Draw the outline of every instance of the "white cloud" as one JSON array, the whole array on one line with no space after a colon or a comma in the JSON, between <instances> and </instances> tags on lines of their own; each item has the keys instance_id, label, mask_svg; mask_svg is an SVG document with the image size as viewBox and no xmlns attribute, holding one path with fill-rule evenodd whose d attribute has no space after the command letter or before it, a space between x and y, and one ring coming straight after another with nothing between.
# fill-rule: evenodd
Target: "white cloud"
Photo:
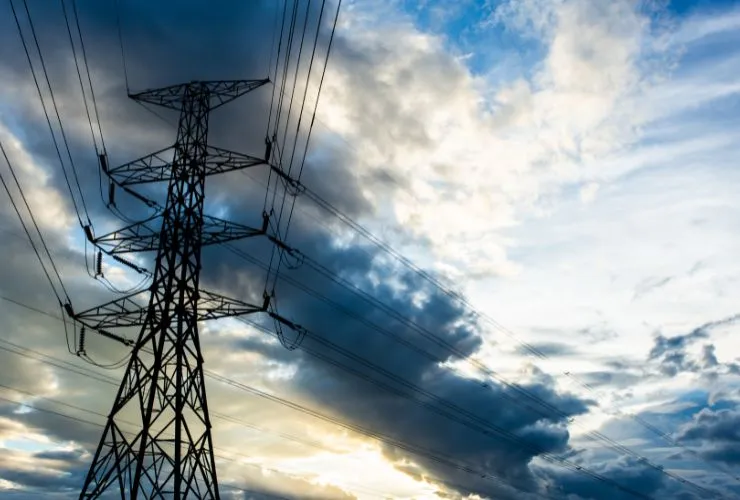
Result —
<instances>
[{"instance_id":1,"label":"white cloud","mask_svg":"<svg viewBox=\"0 0 740 500\"><path fill-rule=\"evenodd\" d=\"M632 144L646 118L635 104L649 82L667 66L644 63L654 53L650 19L627 1L604 3L572 2L507 4L499 10L499 20L516 9L514 26L523 27L517 18L528 15L546 49L541 66L529 77L522 75L497 88L484 77L475 77L455 55L446 51L441 39L414 31L407 22L375 18L366 12L353 22L343 63L328 78L321 118L356 147L364 163L355 166L359 177L369 177L376 168L388 171L409 189L368 192L376 205L392 207L390 213L422 245L428 241L436 266L454 277L517 274L519 266L507 256L510 243L500 233L531 210L547 210L549 198L564 186L599 168L600 161ZM406 249L423 259L428 258L418 247Z\"/></svg>"}]
</instances>

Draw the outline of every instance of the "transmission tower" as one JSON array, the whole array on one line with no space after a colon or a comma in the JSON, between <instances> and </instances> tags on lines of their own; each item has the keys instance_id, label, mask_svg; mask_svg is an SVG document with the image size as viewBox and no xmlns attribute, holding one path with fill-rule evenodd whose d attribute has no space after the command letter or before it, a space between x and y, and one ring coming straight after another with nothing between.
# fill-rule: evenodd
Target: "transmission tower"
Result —
<instances>
[{"instance_id":1,"label":"transmission tower","mask_svg":"<svg viewBox=\"0 0 740 500\"><path fill-rule=\"evenodd\" d=\"M127 253L157 251L148 305L140 303L140 294L134 293L77 314L67 304L67 312L82 326L80 350L84 350L84 329L90 329L107 337L127 343L132 349L129 361L80 495L81 500L119 493L121 498L219 498L210 421L204 383L203 361L198 332L198 321L262 312L266 312L279 324L300 329L280 316L272 309L267 293L261 304L250 304L199 288L202 247L250 237L262 236L285 248L275 237L267 234L269 214L263 213L260 227L251 227L203 214L206 180L207 176L268 164L270 153L269 142L264 159L210 146L207 139L211 111L265 84L269 80L238 80L234 81L196 81L129 95L134 100L179 111L180 115L176 143L172 146L115 168L109 168L105 157L101 156L101 165L113 184L142 199L131 186L155 182L168 182L166 205L154 216L98 238L87 228L87 237L102 251L122 262L133 264L120 256ZM137 341L125 340L115 329L140 327Z\"/></svg>"}]
</instances>

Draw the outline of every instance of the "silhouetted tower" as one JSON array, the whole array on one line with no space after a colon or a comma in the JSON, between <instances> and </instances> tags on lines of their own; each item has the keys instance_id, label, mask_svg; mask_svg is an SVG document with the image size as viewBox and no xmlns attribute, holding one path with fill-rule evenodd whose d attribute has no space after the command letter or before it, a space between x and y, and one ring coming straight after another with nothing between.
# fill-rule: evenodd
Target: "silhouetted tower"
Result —
<instances>
[{"instance_id":1,"label":"silhouetted tower","mask_svg":"<svg viewBox=\"0 0 740 500\"><path fill-rule=\"evenodd\" d=\"M269 80L242 80L237 81L198 81L129 95L134 100L180 111L177 139L173 146L115 168L108 168L106 159L101 157L102 167L113 183L133 194L132 186L152 182L168 182L166 206L151 218L97 238L88 231L88 238L99 248L123 262L120 253L157 251L148 305L141 305L135 293L80 313L67 309L77 322L106 336L120 340L115 328L141 327L138 339L130 344L133 351L80 495L84 499L119 493L122 498L219 498L218 487L198 330L199 321L264 311L289 326L295 326L269 311L269 296L261 304L250 304L200 289L201 247L264 234L275 244L281 243L266 234L270 216L263 212L258 229L203 214L205 181L208 176L265 164L270 158L259 158L210 146L207 140L210 111L264 84Z\"/></svg>"}]
</instances>

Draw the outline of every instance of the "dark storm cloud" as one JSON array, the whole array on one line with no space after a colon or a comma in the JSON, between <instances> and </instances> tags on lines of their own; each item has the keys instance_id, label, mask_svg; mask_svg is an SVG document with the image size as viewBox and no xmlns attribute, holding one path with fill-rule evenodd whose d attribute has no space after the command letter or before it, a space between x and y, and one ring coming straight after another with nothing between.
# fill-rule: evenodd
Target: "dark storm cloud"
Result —
<instances>
[{"instance_id":1,"label":"dark storm cloud","mask_svg":"<svg viewBox=\"0 0 740 500\"><path fill-rule=\"evenodd\" d=\"M661 472L646 466L636 459L629 457L622 457L615 460L589 465L591 469L612 481L628 487L632 490L648 497L658 494L664 486L664 476ZM556 477L554 491L571 495L571 498L583 499L624 500L635 498L633 494L619 490L571 471L565 472L558 472L553 475ZM669 498L668 496L657 496L654 498ZM698 497L691 496L689 498L698 500Z\"/></svg>"},{"instance_id":2,"label":"dark storm cloud","mask_svg":"<svg viewBox=\"0 0 740 500\"><path fill-rule=\"evenodd\" d=\"M395 319L334 282L310 270L307 265L295 270L283 269L283 276L299 280L353 313L349 316L281 281L277 289L279 312L308 328L311 333L303 342L305 349L330 358L328 363L299 351L277 351L274 343L261 345L257 337L237 342L240 347L277 357L297 369L292 390L342 419L402 441L436 451L501 476L528 490L537 486L528 469L529 460L542 453L564 452L568 444L567 417L585 412L589 403L554 391L552 380L542 374L521 389L558 409L561 414L556 414L532 403L523 406L521 393L491 381L484 383L465 378L439 366L441 362L468 357L481 345L479 328L472 316L455 301L407 270L386 268L380 265L378 250L358 245L346 248L334 247L328 234L297 225L291 243L323 263L335 273L349 277L366 292L420 326L423 332L433 335L447 343L451 351L426 338L416 329ZM400 385L398 381L379 374L376 370L385 370L473 414L502 431L516 436L514 443L484 435L470 427L471 419L462 416L468 427L364 380L367 375L425 402L430 400ZM495 497L514 494L493 483L387 446L385 454L401 466L407 458L422 466L415 474L435 476L446 483L463 484L472 492ZM376 371L327 348L314 334L374 364ZM367 326L368 322L378 325L391 335L425 349L429 357L407 348ZM225 269L239 267L238 261L225 251L218 257ZM334 362L350 366L360 377L334 367ZM221 275L220 286L239 294Z\"/></svg>"},{"instance_id":3,"label":"dark storm cloud","mask_svg":"<svg viewBox=\"0 0 740 500\"><path fill-rule=\"evenodd\" d=\"M722 409L716 410L709 408L705 408L693 416L692 420L681 428L677 435L677 440L698 446L699 453L707 459L722 462L731 465L740 464L740 410L735 407L730 409Z\"/></svg>"},{"instance_id":4,"label":"dark storm cloud","mask_svg":"<svg viewBox=\"0 0 740 500\"><path fill-rule=\"evenodd\" d=\"M85 465L80 459L82 455L78 451L66 452L48 452L34 454L32 458L38 459L29 463L27 454L23 452L5 450L0 458L0 477L25 489L17 492L19 498L30 498L58 494L63 497L68 497L73 495L79 487L86 471ZM3 497L10 492L3 490Z\"/></svg>"},{"instance_id":5,"label":"dark storm cloud","mask_svg":"<svg viewBox=\"0 0 740 500\"><path fill-rule=\"evenodd\" d=\"M47 451L35 453L33 456L36 458L47 460L62 461L71 462L80 460L84 454L81 450L72 450L70 451Z\"/></svg>"}]
</instances>

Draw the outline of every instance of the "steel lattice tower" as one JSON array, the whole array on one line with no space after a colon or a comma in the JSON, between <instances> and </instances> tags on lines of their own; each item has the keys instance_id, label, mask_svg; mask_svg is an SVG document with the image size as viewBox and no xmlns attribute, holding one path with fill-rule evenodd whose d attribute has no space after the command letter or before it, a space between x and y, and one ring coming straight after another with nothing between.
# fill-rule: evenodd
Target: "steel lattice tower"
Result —
<instances>
[{"instance_id":1,"label":"steel lattice tower","mask_svg":"<svg viewBox=\"0 0 740 500\"><path fill-rule=\"evenodd\" d=\"M261 304L253 305L200 289L201 247L263 234L275 244L281 243L266 234L269 216L263 212L260 229L203 215L206 176L266 164L270 158L259 158L210 146L207 140L210 111L264 84L267 80L226 81L193 82L129 95L135 100L180 111L177 139L173 146L115 168L108 168L106 160L101 157L102 167L113 183L135 195L132 186L152 182L168 182L166 206L156 216L97 238L88 231L88 237L99 249L123 262L120 253L157 251L150 296L147 306L139 303L137 294L131 294L80 313L68 311L79 325L120 341L116 328L140 327L138 339L128 344L132 347L130 359L80 495L82 500L120 492L120 498L219 498L210 421L204 383L203 359L198 334L198 321L265 311L277 320L291 327L295 326L271 312L267 295Z\"/></svg>"}]
</instances>

